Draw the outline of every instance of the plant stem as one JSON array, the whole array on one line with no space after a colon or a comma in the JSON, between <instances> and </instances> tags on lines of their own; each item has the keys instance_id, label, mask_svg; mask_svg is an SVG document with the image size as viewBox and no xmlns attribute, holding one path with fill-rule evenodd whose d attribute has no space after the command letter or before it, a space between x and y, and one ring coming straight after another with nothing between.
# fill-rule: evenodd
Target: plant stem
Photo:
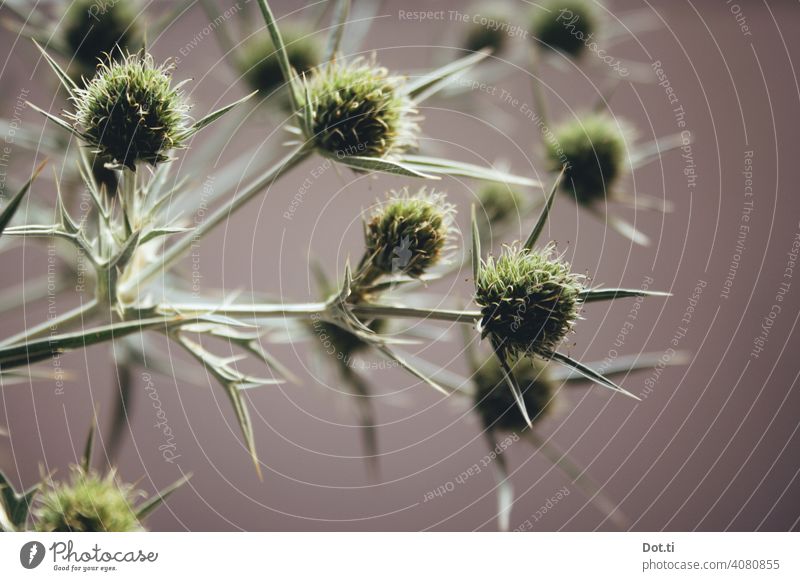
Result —
<instances>
[{"instance_id":1,"label":"plant stem","mask_svg":"<svg viewBox=\"0 0 800 581\"><path fill-rule=\"evenodd\" d=\"M62 353L117 339L132 334L152 329L169 328L177 324L184 322L184 318L179 316L158 316L127 321L86 329L72 333L60 334L41 339L28 341L24 343L7 346L0 346L0 367L4 370L32 364Z\"/></svg>"},{"instance_id":2,"label":"plant stem","mask_svg":"<svg viewBox=\"0 0 800 581\"><path fill-rule=\"evenodd\" d=\"M171 304L165 305L165 309L175 311L184 315L210 313L226 315L235 315L250 316L257 318L285 317L289 318L306 316L325 313L329 307L328 303L318 302L319 303L255 304L228 305L193 303ZM472 323L483 315L478 311L466 311L425 308L417 308L377 304L363 303L350 306L351 313L366 318L416 318L463 323Z\"/></svg>"},{"instance_id":3,"label":"plant stem","mask_svg":"<svg viewBox=\"0 0 800 581\"><path fill-rule=\"evenodd\" d=\"M405 307L397 306L365 303L352 306L351 310L354 314L359 315L365 318L418 318L434 320L464 323L473 323L482 317L481 311L471 311L425 308Z\"/></svg>"},{"instance_id":4,"label":"plant stem","mask_svg":"<svg viewBox=\"0 0 800 581\"><path fill-rule=\"evenodd\" d=\"M165 305L160 311L174 311L182 315L187 316L206 314L234 315L249 316L253 318L269 318L273 317L294 318L324 313L328 308L327 303L319 302L318 303L256 304L249 304L229 305L194 303L172 304Z\"/></svg>"},{"instance_id":5,"label":"plant stem","mask_svg":"<svg viewBox=\"0 0 800 581\"><path fill-rule=\"evenodd\" d=\"M75 322L82 321L91 317L98 312L101 303L97 299L93 299L92 301L66 312L59 316L44 321L31 328L16 334L1 342L0 346L5 346L28 342L53 332L57 330L61 327L66 327Z\"/></svg>"},{"instance_id":6,"label":"plant stem","mask_svg":"<svg viewBox=\"0 0 800 581\"><path fill-rule=\"evenodd\" d=\"M530 72L532 79L532 90L534 105L536 112L544 126L548 126L546 105L546 101L542 87L541 78L539 74L539 62L541 51L538 47L531 47L529 60L530 66Z\"/></svg>"},{"instance_id":7,"label":"plant stem","mask_svg":"<svg viewBox=\"0 0 800 581\"><path fill-rule=\"evenodd\" d=\"M574 463L567 454L561 451L555 444L541 437L530 429L527 436L534 445L545 457L550 462L561 470L605 516L621 530L627 530L630 526L630 522L613 501L606 497L598 485L586 474L586 470Z\"/></svg>"},{"instance_id":8,"label":"plant stem","mask_svg":"<svg viewBox=\"0 0 800 581\"><path fill-rule=\"evenodd\" d=\"M234 197L227 203L214 212L208 219L169 248L158 261L154 262L120 286L119 294L126 295L143 283L147 282L160 272L162 273L196 242L215 227L227 219L233 213L255 196L266 186L306 158L311 152L306 145L300 145L244 189L240 195Z\"/></svg>"}]
</instances>

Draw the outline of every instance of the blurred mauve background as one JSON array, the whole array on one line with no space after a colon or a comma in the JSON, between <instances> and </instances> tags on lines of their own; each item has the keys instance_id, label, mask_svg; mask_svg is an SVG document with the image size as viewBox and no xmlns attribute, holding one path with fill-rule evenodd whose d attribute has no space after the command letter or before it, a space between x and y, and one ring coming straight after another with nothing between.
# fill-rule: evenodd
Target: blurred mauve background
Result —
<instances>
[{"instance_id":1,"label":"blurred mauve background","mask_svg":"<svg viewBox=\"0 0 800 581\"><path fill-rule=\"evenodd\" d=\"M639 144L680 131L673 108L682 106L693 141L690 157L674 150L625 179L624 190L667 199L675 206L670 214L612 207L653 238L650 247L636 246L566 199L558 199L547 232L579 272L586 272L597 285L638 287L651 276L651 287L672 292L674 297L644 301L619 353L689 351L688 365L636 372L623 380L625 389L644 396L640 403L596 388L564 388L561 411L537 428L581 465L638 530L798 530L800 509L797 361L800 282L784 278L792 244L800 229L798 121L800 93L793 60L799 53L800 6L793 0L719 2L608 0L605 12L608 27L647 14L656 27L625 36L608 51L646 71L659 60L679 103L672 105L657 82L622 83L608 103L610 112L636 127ZM356 404L312 342L291 329L295 344L264 344L302 380L248 393L265 480L257 478L224 391L172 345L154 336L150 346L180 369L200 370L199 385L135 367L131 422L117 460L121 477L150 492L192 472L192 480L147 520L152 530L495 530L495 481L487 468L426 503L426 494L453 481L489 452L468 400L442 396L396 368L363 371L374 389L378 423L379 475L373 478L364 460ZM421 184L387 176L369 177L334 168L304 185L322 159L314 157L279 181L206 239L182 265L199 273L202 290L266 293L299 302L319 298L308 265L316 259L331 277L341 277L345 260L359 258L362 244L360 213L391 187ZM0 421L10 435L0 438L0 466L16 483L32 484L43 470L64 474L80 454L94 404L105 436L118 384L111 347L102 345L61 358L71 375L60 394L51 380L3 388ZM428 100L422 106L422 150L475 163L507 162L515 172L550 181L542 160L539 128L519 109L533 100L524 58L473 69L467 78L488 74L497 91ZM450 9L472 14L482 10L457 1L383 0L361 48L388 68L413 74L453 60L467 25L447 16ZM613 526L566 477L523 440L507 452L516 497L510 526L538 530L612 530ZM150 43L157 60L179 57L175 78L194 78L187 87L196 117L247 93L238 75L225 60L213 34L203 33L210 19L196 4ZM53 111L61 109L52 74L29 41L4 28L0 114L10 119L21 98ZM267 167L287 138L281 114L261 108L248 115L233 140L221 142L211 161L191 173L200 197L204 182L215 188L226 163L250 156L251 172ZM593 106L609 79L608 67L589 53L579 65L558 59L542 67L551 119L564 120ZM568 351L582 361L602 361L616 341L634 301L588 306ZM3 290L48 272L47 245L27 240L0 256ZM438 324L447 337L406 348L456 373L467 374L460 329ZM459 208L458 224L463 232L478 183L446 178L437 184ZM469 305L471 278L468 268L421 291ZM3 336L9 336L47 316L46 299L0 319ZM745 201L745 157L752 151L753 207L743 248L737 246ZM291 21L317 18L320 5L305 11L296 2L273 2L274 13ZM9 175L21 178L34 166L34 153L12 145ZM172 431L173 462L163 458L165 439L149 394L155 392ZM761 353L754 357L754 341L775 304L781 306ZM527 24L534 3L508 0L514 24ZM445 10L445 19L419 22L401 18L401 11ZM51 205L56 193L49 175L34 186L32 196ZM55 131L27 107L20 122L28 131ZM214 132L209 130L181 158L180 173ZM254 33L263 25L255 6L241 1ZM78 303L77 295L67 291L56 298L59 313ZM168 2L154 2L144 11L151 20L168 10ZM537 512L566 485L571 493L542 514ZM530 219L492 246L527 235ZM723 292L732 262L739 262L729 294ZM238 14L222 24L234 37L241 20ZM524 56L529 39L511 37L510 41ZM791 283L781 303L775 299L783 280ZM44 3L41 8L58 17L62 8ZM519 101L517 107L500 98L500 89Z\"/></svg>"}]
</instances>

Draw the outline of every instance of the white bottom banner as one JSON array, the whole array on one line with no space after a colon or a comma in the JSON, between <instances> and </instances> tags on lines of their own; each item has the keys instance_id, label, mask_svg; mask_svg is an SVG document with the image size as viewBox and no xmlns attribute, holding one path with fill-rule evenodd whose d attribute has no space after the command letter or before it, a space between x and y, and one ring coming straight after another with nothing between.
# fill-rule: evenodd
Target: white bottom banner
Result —
<instances>
[{"instance_id":1,"label":"white bottom banner","mask_svg":"<svg viewBox=\"0 0 800 581\"><path fill-rule=\"evenodd\" d=\"M0 535L0 576L3 580L57 578L158 579L168 579L170 575L200 574L205 579L221 575L258 575L259 579L391 580L432 579L573 579L582 578L623 580L632 579L800 579L800 535L787 533L416 533L176 533L60 534L15 533Z\"/></svg>"}]
</instances>

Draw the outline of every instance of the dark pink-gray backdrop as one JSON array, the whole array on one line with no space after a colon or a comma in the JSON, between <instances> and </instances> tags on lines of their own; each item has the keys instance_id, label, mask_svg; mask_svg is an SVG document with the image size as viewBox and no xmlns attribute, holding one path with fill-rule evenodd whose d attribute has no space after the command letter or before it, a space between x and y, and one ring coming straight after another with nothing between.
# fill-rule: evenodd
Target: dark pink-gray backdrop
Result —
<instances>
[{"instance_id":1,"label":"dark pink-gray backdrop","mask_svg":"<svg viewBox=\"0 0 800 581\"><path fill-rule=\"evenodd\" d=\"M797 1L621 1L609 2L609 23L638 9L651 14L658 27L614 46L610 53L645 65L661 60L693 138L690 158L674 151L625 180L625 189L669 199L676 209L671 214L636 212L637 226L655 240L649 248L635 247L565 199L558 202L548 234L595 283L637 287L648 275L673 298L646 300L619 353L665 352L681 327L687 328L677 347L692 353L689 365L665 369L650 391L645 386L649 370L628 377L625 388L646 396L641 403L609 395L600 388L569 390L561 414L545 422L541 431L573 456L640 530L797 530L800 511L797 363L800 281L793 281L783 302L775 301L798 230L798 82L793 68L800 12ZM209 379L201 387L152 373L154 386L175 437L176 463L165 462L158 447L164 443L141 369L136 370L132 422L119 459L120 475L151 493L189 471L195 476L148 521L155 530L493 530L494 482L488 469L457 484L456 478L488 452L468 405L454 397L445 399L397 369L370 371L379 423L380 479L371 479L364 463L352 398L343 394L321 358L305 343L273 349L300 376L301 384L261 388L249 394L265 481L257 479L224 393ZM346 170L327 172L305 192L290 221L283 216L320 160L314 159L297 169L221 227L196 252L203 288L252 289L299 301L315 298L307 266L312 255L333 275L340 275L345 259L361 252L359 211L400 179L356 177ZM11 434L0 439L0 467L15 480L31 484L44 466L63 475L79 453L95 402L104 428L117 386L109 347L101 346L63 358L73 375L60 396L50 381L4 388L0 402L0 421ZM423 148L471 161L506 159L515 171L543 176L538 128L512 104L480 90L468 100L435 99L422 106ZM516 528L529 519L534 530L612 528L572 483L522 441L508 452L517 498L510 524ZM464 25L450 19L420 23L400 18L400 10L476 10L459 2L383 1L363 46L391 69L416 72L454 58L448 50L464 32ZM210 21L196 5L151 44L157 58L180 57L177 78L194 77L189 89L197 114L245 93L212 36L202 33ZM4 29L0 113L9 118L20 95L44 107L53 102L53 79L29 42ZM679 130L664 86L624 83L609 103L612 113L636 126L642 142ZM565 118L592 105L607 74L605 66L589 53L580 69L544 67L551 118ZM571 354L590 361L607 356L633 303L589 307L574 337ZM47 253L33 241L2 255L3 288L47 272ZM285 133L271 134L279 117L253 114L232 142L220 145L220 164L238 157L263 140L283 141ZM450 342L416 348L427 358L464 374L458 329L451 329ZM460 208L459 226L464 227L475 183L445 179L440 185ZM530 80L508 64L505 76L490 83L531 104ZM48 307L41 303L0 319L4 337L38 321ZM743 248L736 249L745 201L745 156L752 150L753 207ZM427 293L469 297L469 275L465 270L454 280L429 286ZM775 303L781 306L760 356L752 356L753 343ZM21 176L32 167L33 156L13 146L12 174ZM537 521L531 517L565 485L571 493ZM531 8L526 3L509 1L516 23L524 26ZM23 115L25 129L39 131L44 121L29 109ZM32 194L53 203L53 184L44 179ZM720 296L732 262L739 264L728 299ZM172 348L155 342L179 366L193 365ZM452 482L452 492L424 503L426 493ZM705 284L688 323L684 319L697 284ZM210 164L196 179L199 184L221 171ZM58 297L59 313L75 303L75 297ZM285 15L295 3L275 2L276 14ZM164 2L147 7L150 15L164 13ZM693 167L697 177L693 189L684 170ZM253 158L254 170L270 160ZM481 79L480 67L468 78Z\"/></svg>"}]
</instances>

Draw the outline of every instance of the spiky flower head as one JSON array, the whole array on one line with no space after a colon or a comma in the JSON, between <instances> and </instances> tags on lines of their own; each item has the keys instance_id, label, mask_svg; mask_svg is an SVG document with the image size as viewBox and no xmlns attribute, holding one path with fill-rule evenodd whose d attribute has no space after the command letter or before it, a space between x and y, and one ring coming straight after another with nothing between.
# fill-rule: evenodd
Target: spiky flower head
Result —
<instances>
[{"instance_id":1,"label":"spiky flower head","mask_svg":"<svg viewBox=\"0 0 800 581\"><path fill-rule=\"evenodd\" d=\"M93 471L87 472L79 468L74 468L69 482L53 483L52 487L44 492L40 498L40 505L35 512L37 530L45 532L126 532L142 530L141 524L135 515L134 502L142 495L130 485L117 483L113 470L103 477Z\"/></svg>"},{"instance_id":2,"label":"spiky flower head","mask_svg":"<svg viewBox=\"0 0 800 581\"><path fill-rule=\"evenodd\" d=\"M464 48L471 51L476 51L488 48L495 54L500 53L506 46L509 36L508 30L510 26L509 21L509 15L502 4L494 3L488 6L482 5L474 5L471 11L475 16L470 19L470 25L464 41Z\"/></svg>"},{"instance_id":3,"label":"spiky flower head","mask_svg":"<svg viewBox=\"0 0 800 581\"><path fill-rule=\"evenodd\" d=\"M479 189L477 194L480 206L479 218L484 222L484 226L498 224L519 216L523 202L523 198L519 191L501 183L495 182L487 182Z\"/></svg>"},{"instance_id":4,"label":"spiky flower head","mask_svg":"<svg viewBox=\"0 0 800 581\"><path fill-rule=\"evenodd\" d=\"M96 75L83 88L77 89L74 99L77 110L70 115L87 144L98 154L133 170L137 161L155 164L168 160L168 151L181 147L186 126L188 107L179 88L171 85L171 64L155 65L150 54L130 54L120 61L113 61L101 64Z\"/></svg>"},{"instance_id":5,"label":"spiky flower head","mask_svg":"<svg viewBox=\"0 0 800 581\"><path fill-rule=\"evenodd\" d=\"M268 35L261 34L245 43L239 62L240 69L245 80L251 88L268 95L282 85L285 81L274 45ZM308 73L318 65L321 59L321 53L320 46L315 37L307 32L289 27L281 30L290 64L298 74Z\"/></svg>"},{"instance_id":6,"label":"spiky flower head","mask_svg":"<svg viewBox=\"0 0 800 581\"><path fill-rule=\"evenodd\" d=\"M309 126L304 126L305 137L325 154L339 158L354 156L378 158L395 156L415 147L418 130L412 101L402 90L403 78L390 75L387 70L363 59L347 62L335 61L320 69L316 69L306 84L311 109ZM299 101L303 103L306 97L299 95Z\"/></svg>"},{"instance_id":7,"label":"spiky flower head","mask_svg":"<svg viewBox=\"0 0 800 581\"><path fill-rule=\"evenodd\" d=\"M82 75L91 77L100 61L110 55L117 57L122 56L126 50L138 50L142 45L142 30L136 18L135 2L130 1L102 2L95 0L75 0L70 3L64 17L64 42L74 60L74 68L78 78Z\"/></svg>"},{"instance_id":8,"label":"spiky flower head","mask_svg":"<svg viewBox=\"0 0 800 581\"><path fill-rule=\"evenodd\" d=\"M579 316L579 294L582 289L582 276L571 273L569 264L554 255L554 248L549 246L543 250L529 250L516 245L504 247L502 254L497 258L489 257L480 270L476 284L475 302L481 307L482 318L480 324L482 335L490 337L494 347L512 356L535 355L545 356L552 353L570 331Z\"/></svg>"},{"instance_id":9,"label":"spiky flower head","mask_svg":"<svg viewBox=\"0 0 800 581\"><path fill-rule=\"evenodd\" d=\"M370 257L370 268L379 275L402 274L417 278L440 261L446 253L455 210L454 206L446 201L446 196L442 193L422 188L413 195L405 188L399 191L391 191L386 201L375 209L365 226L366 256Z\"/></svg>"},{"instance_id":10,"label":"spiky flower head","mask_svg":"<svg viewBox=\"0 0 800 581\"><path fill-rule=\"evenodd\" d=\"M626 140L624 132L617 120L605 114L596 113L571 120L556 130L554 137L547 145L547 152L551 167L554 171L566 164L567 168L561 184L562 189L575 195L578 202L582 204L591 204L602 200L610 194L615 183L624 173L626 168Z\"/></svg>"},{"instance_id":11,"label":"spiky flower head","mask_svg":"<svg viewBox=\"0 0 800 581\"><path fill-rule=\"evenodd\" d=\"M540 4L540 8L536 10L531 26L531 33L533 37L541 42L545 48L565 53L575 58L581 55L586 48L586 43L591 41L593 35L597 33L599 21L598 12L593 0L549 0Z\"/></svg>"},{"instance_id":12,"label":"spiky flower head","mask_svg":"<svg viewBox=\"0 0 800 581\"><path fill-rule=\"evenodd\" d=\"M485 426L508 431L521 431L527 428L527 423L507 383L501 366L496 357L491 357L475 372L472 379L475 386L474 405ZM521 359L515 364L511 364L515 378L521 390L527 412L534 423L542 419L552 410L556 391L556 387L550 376L548 364L539 359Z\"/></svg>"}]
</instances>

